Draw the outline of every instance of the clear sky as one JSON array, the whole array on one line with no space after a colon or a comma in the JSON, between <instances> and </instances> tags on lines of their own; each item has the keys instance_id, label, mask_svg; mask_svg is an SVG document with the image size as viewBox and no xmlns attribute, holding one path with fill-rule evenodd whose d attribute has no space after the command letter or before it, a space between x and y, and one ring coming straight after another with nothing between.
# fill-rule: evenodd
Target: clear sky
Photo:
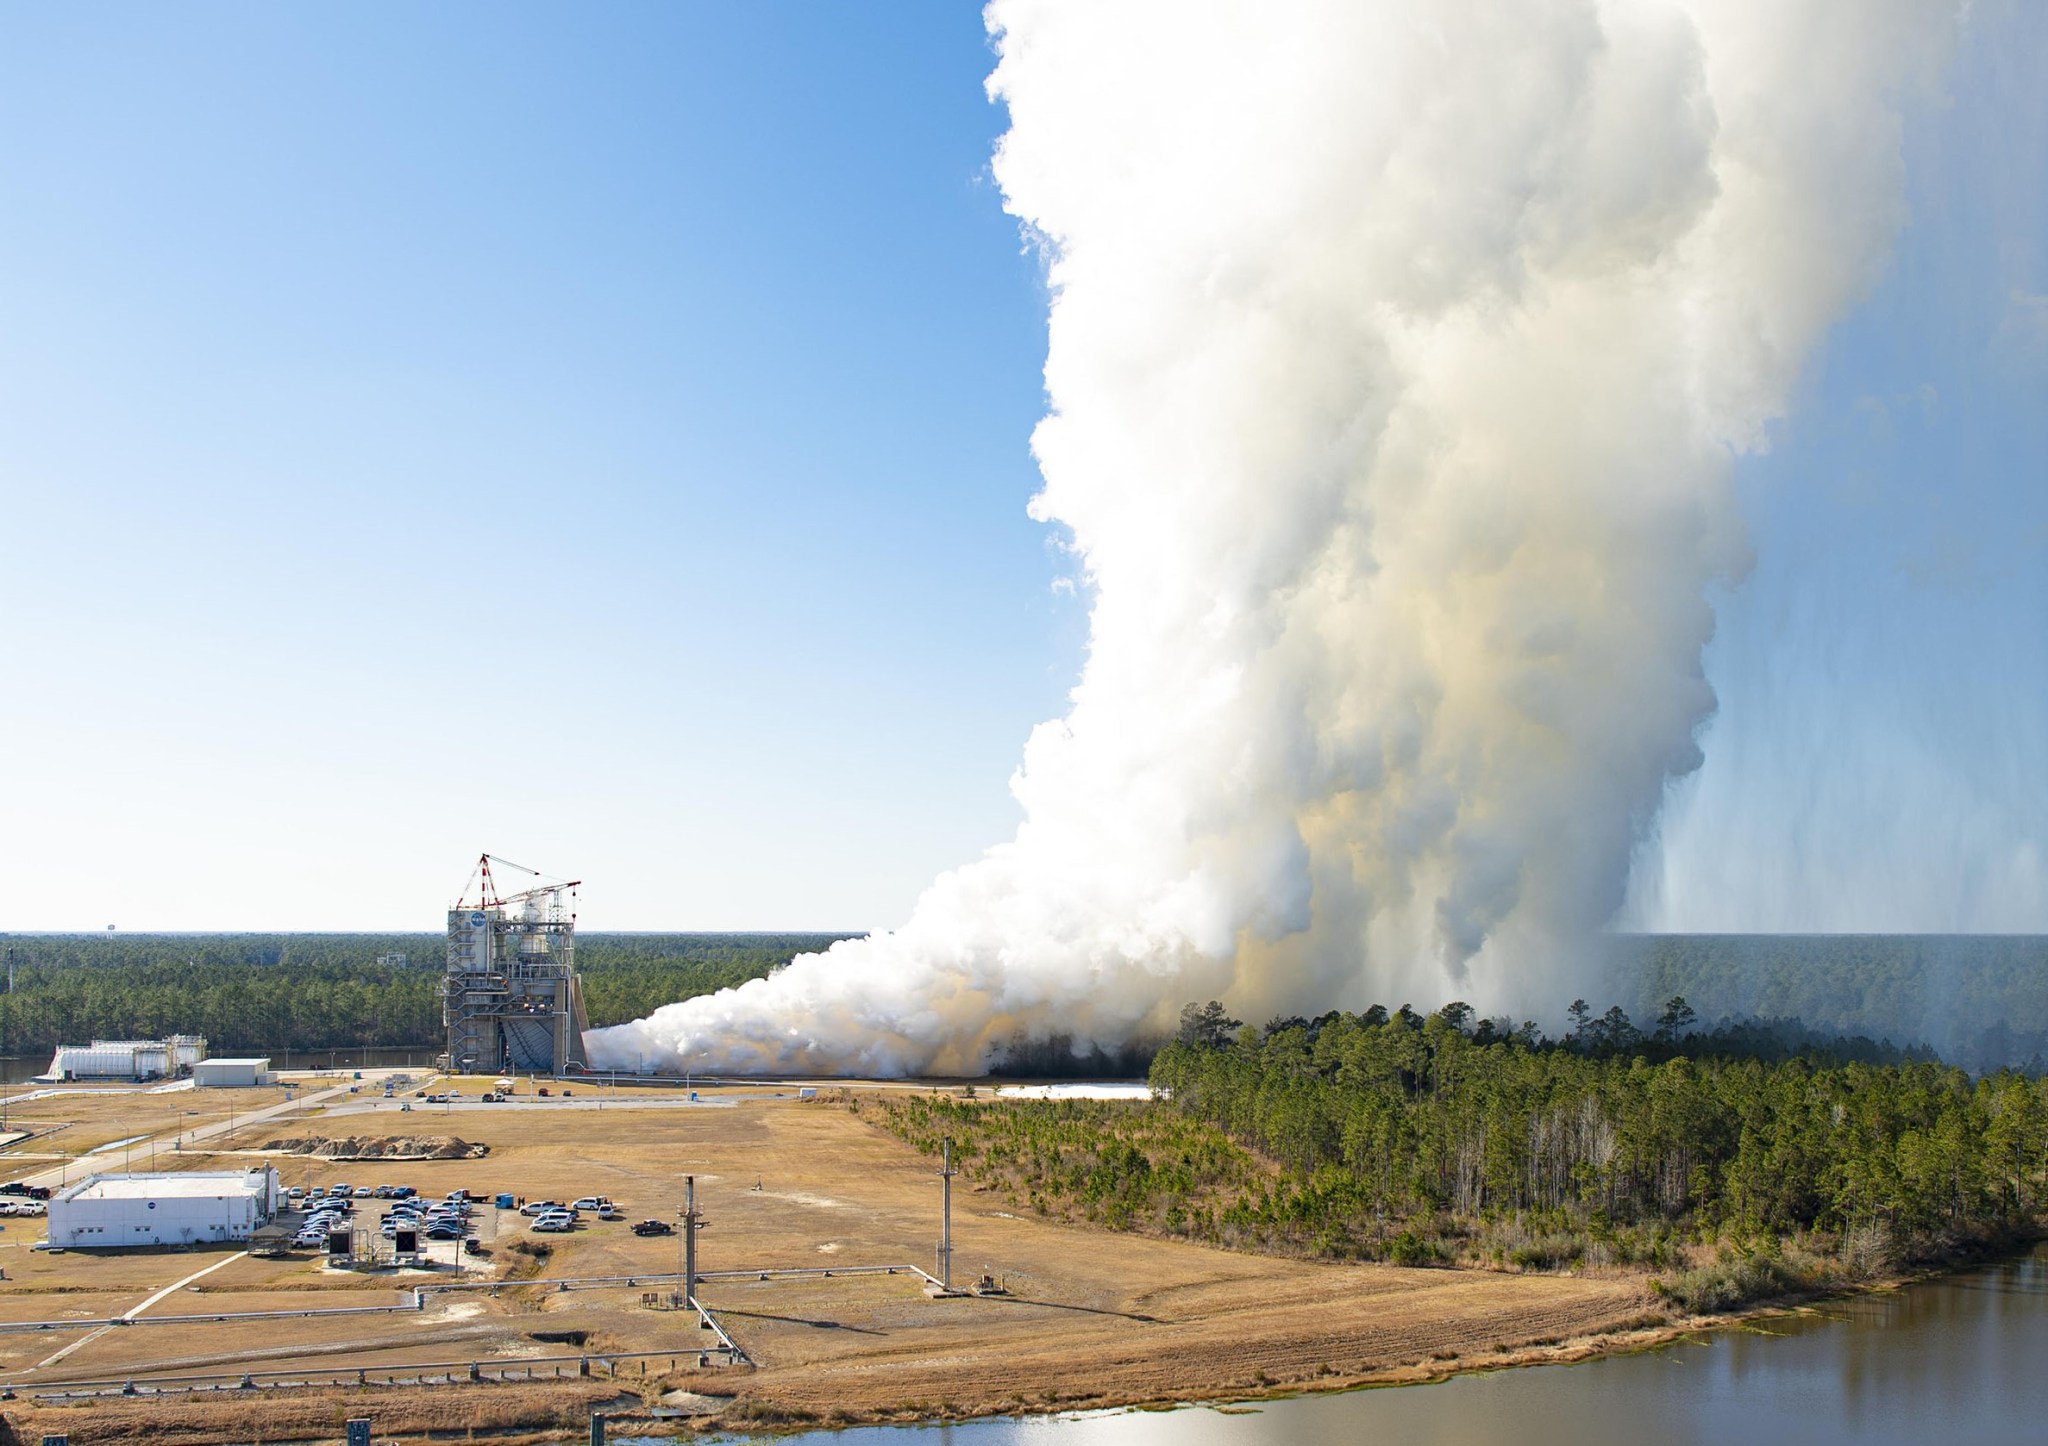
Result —
<instances>
[{"instance_id":1,"label":"clear sky","mask_svg":"<svg viewBox=\"0 0 2048 1446\"><path fill-rule=\"evenodd\" d=\"M1684 929L2048 932L2048 478L2048 87L2048 8L2027 0L1976 4L1939 97L1911 110L1904 140L1909 209L1888 275L1825 347L1769 452L1740 469L1757 564L1737 592L1720 600L1720 631L1706 659L1723 707L1702 738L1707 764L1676 791L1665 818L1665 843L1636 881L1644 921Z\"/></svg>"},{"instance_id":2,"label":"clear sky","mask_svg":"<svg viewBox=\"0 0 2048 1446\"><path fill-rule=\"evenodd\" d=\"M1062 712L1086 632L1057 539L1027 517L1046 297L986 169L1005 118L981 89L993 59L972 5L0 5L0 9L0 929L429 928L481 849L586 881L583 919L594 928L877 928L900 922L927 881L1013 831L1007 781L1030 725ZM1891 274L1830 344L1769 455L1743 463L1758 564L1728 598L1709 666L1726 705L1646 864L1637 921L1707 928L2048 928L2048 224L2042 196L2048 23L2020 4L1993 45L1966 39L1945 100L1908 137L1913 212Z\"/></svg>"}]
</instances>

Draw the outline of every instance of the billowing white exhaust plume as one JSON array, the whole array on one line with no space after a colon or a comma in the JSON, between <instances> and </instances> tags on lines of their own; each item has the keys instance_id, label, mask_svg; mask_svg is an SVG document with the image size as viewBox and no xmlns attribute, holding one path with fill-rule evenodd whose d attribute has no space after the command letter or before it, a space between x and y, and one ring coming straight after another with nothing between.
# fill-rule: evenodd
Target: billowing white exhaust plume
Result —
<instances>
[{"instance_id":1,"label":"billowing white exhaust plume","mask_svg":"<svg viewBox=\"0 0 2048 1446\"><path fill-rule=\"evenodd\" d=\"M1610 917L1668 781L1699 764L1694 732L1714 706L1699 661L1714 622L1703 591L1747 565L1729 471L1782 405L1811 346L1880 265L1900 218L1899 95L1946 46L1950 6L1913 0L1450 0L1263 0L1224 4L996 0L987 14L1001 57L989 86L1013 119L994 165L1010 209L1043 246L1052 283L1047 415L1033 441L1046 483L1032 513L1067 528L1093 597L1090 654L1067 717L1035 729L1013 787L1026 815L1014 840L933 883L901 930L801 958L777 975L589 1036L597 1062L683 1061L701 1069L973 1073L1018 1038L1113 1043L1169 1026L1183 1001L1221 997L1245 1013L1461 994L1491 1009L1552 1006L1566 952Z\"/></svg>"}]
</instances>

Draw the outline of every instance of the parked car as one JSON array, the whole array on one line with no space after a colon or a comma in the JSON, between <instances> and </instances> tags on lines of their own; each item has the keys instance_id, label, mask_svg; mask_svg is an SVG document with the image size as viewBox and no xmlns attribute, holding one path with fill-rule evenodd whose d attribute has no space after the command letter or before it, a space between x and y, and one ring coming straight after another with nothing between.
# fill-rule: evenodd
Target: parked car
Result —
<instances>
[{"instance_id":1,"label":"parked car","mask_svg":"<svg viewBox=\"0 0 2048 1446\"><path fill-rule=\"evenodd\" d=\"M580 1211L585 1210L596 1210L609 1203L608 1197L600 1196L585 1196L574 1201L570 1208Z\"/></svg>"},{"instance_id":2,"label":"parked car","mask_svg":"<svg viewBox=\"0 0 2048 1446\"><path fill-rule=\"evenodd\" d=\"M374 1198L375 1192L370 1186L357 1186L352 1193L354 1198L359 1199Z\"/></svg>"},{"instance_id":3,"label":"parked car","mask_svg":"<svg viewBox=\"0 0 2048 1446\"><path fill-rule=\"evenodd\" d=\"M558 1215L550 1215L537 1218L532 1225L532 1230L541 1233L567 1233L573 1229L573 1222L569 1217Z\"/></svg>"},{"instance_id":4,"label":"parked car","mask_svg":"<svg viewBox=\"0 0 2048 1446\"><path fill-rule=\"evenodd\" d=\"M467 1236L463 1242L464 1253L475 1256L486 1256L489 1252L480 1239L474 1236Z\"/></svg>"},{"instance_id":5,"label":"parked car","mask_svg":"<svg viewBox=\"0 0 2048 1446\"><path fill-rule=\"evenodd\" d=\"M461 1239L465 1231L459 1224L445 1223L437 1223L428 1226L423 1233L429 1239L434 1240Z\"/></svg>"},{"instance_id":6,"label":"parked car","mask_svg":"<svg viewBox=\"0 0 2048 1446\"><path fill-rule=\"evenodd\" d=\"M550 1200L532 1201L520 1208L520 1214L528 1216L538 1216L561 1208L558 1203Z\"/></svg>"},{"instance_id":7,"label":"parked car","mask_svg":"<svg viewBox=\"0 0 2048 1446\"><path fill-rule=\"evenodd\" d=\"M632 1232L637 1236L664 1236L673 1234L675 1227L668 1222L658 1219L645 1219L632 1226Z\"/></svg>"},{"instance_id":8,"label":"parked car","mask_svg":"<svg viewBox=\"0 0 2048 1446\"><path fill-rule=\"evenodd\" d=\"M601 1220L616 1221L626 1218L624 1212L614 1205L607 1203L597 1208L596 1217Z\"/></svg>"}]
</instances>

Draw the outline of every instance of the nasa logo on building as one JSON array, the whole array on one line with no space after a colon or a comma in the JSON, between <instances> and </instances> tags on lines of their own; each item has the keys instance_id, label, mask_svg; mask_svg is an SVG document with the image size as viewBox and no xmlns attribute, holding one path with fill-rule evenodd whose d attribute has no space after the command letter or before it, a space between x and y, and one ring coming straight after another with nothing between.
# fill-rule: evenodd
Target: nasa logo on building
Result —
<instances>
[{"instance_id":1,"label":"nasa logo on building","mask_svg":"<svg viewBox=\"0 0 2048 1446\"><path fill-rule=\"evenodd\" d=\"M473 926L481 926L487 923L487 915L480 911L471 913L470 921Z\"/></svg>"}]
</instances>

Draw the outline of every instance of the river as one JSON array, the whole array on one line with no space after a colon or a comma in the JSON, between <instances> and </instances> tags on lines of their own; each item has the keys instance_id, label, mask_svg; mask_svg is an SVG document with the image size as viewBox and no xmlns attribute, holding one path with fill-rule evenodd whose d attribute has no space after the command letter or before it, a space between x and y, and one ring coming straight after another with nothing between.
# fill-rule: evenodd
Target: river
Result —
<instances>
[{"instance_id":1,"label":"river","mask_svg":"<svg viewBox=\"0 0 2048 1446\"><path fill-rule=\"evenodd\" d=\"M1381 1441L1410 1446L1623 1446L1652 1440L1667 1446L1835 1446L1904 1446L1908 1443L2036 1443L2048 1441L2048 1246L2027 1258L1882 1294L1831 1302L1807 1312L1690 1338L1653 1351L1584 1362L1456 1377L1442 1383L1293 1398L1241 1406L980 1421L940 1426L866 1428L779 1438L783 1446L1345 1446Z\"/></svg>"}]
</instances>

